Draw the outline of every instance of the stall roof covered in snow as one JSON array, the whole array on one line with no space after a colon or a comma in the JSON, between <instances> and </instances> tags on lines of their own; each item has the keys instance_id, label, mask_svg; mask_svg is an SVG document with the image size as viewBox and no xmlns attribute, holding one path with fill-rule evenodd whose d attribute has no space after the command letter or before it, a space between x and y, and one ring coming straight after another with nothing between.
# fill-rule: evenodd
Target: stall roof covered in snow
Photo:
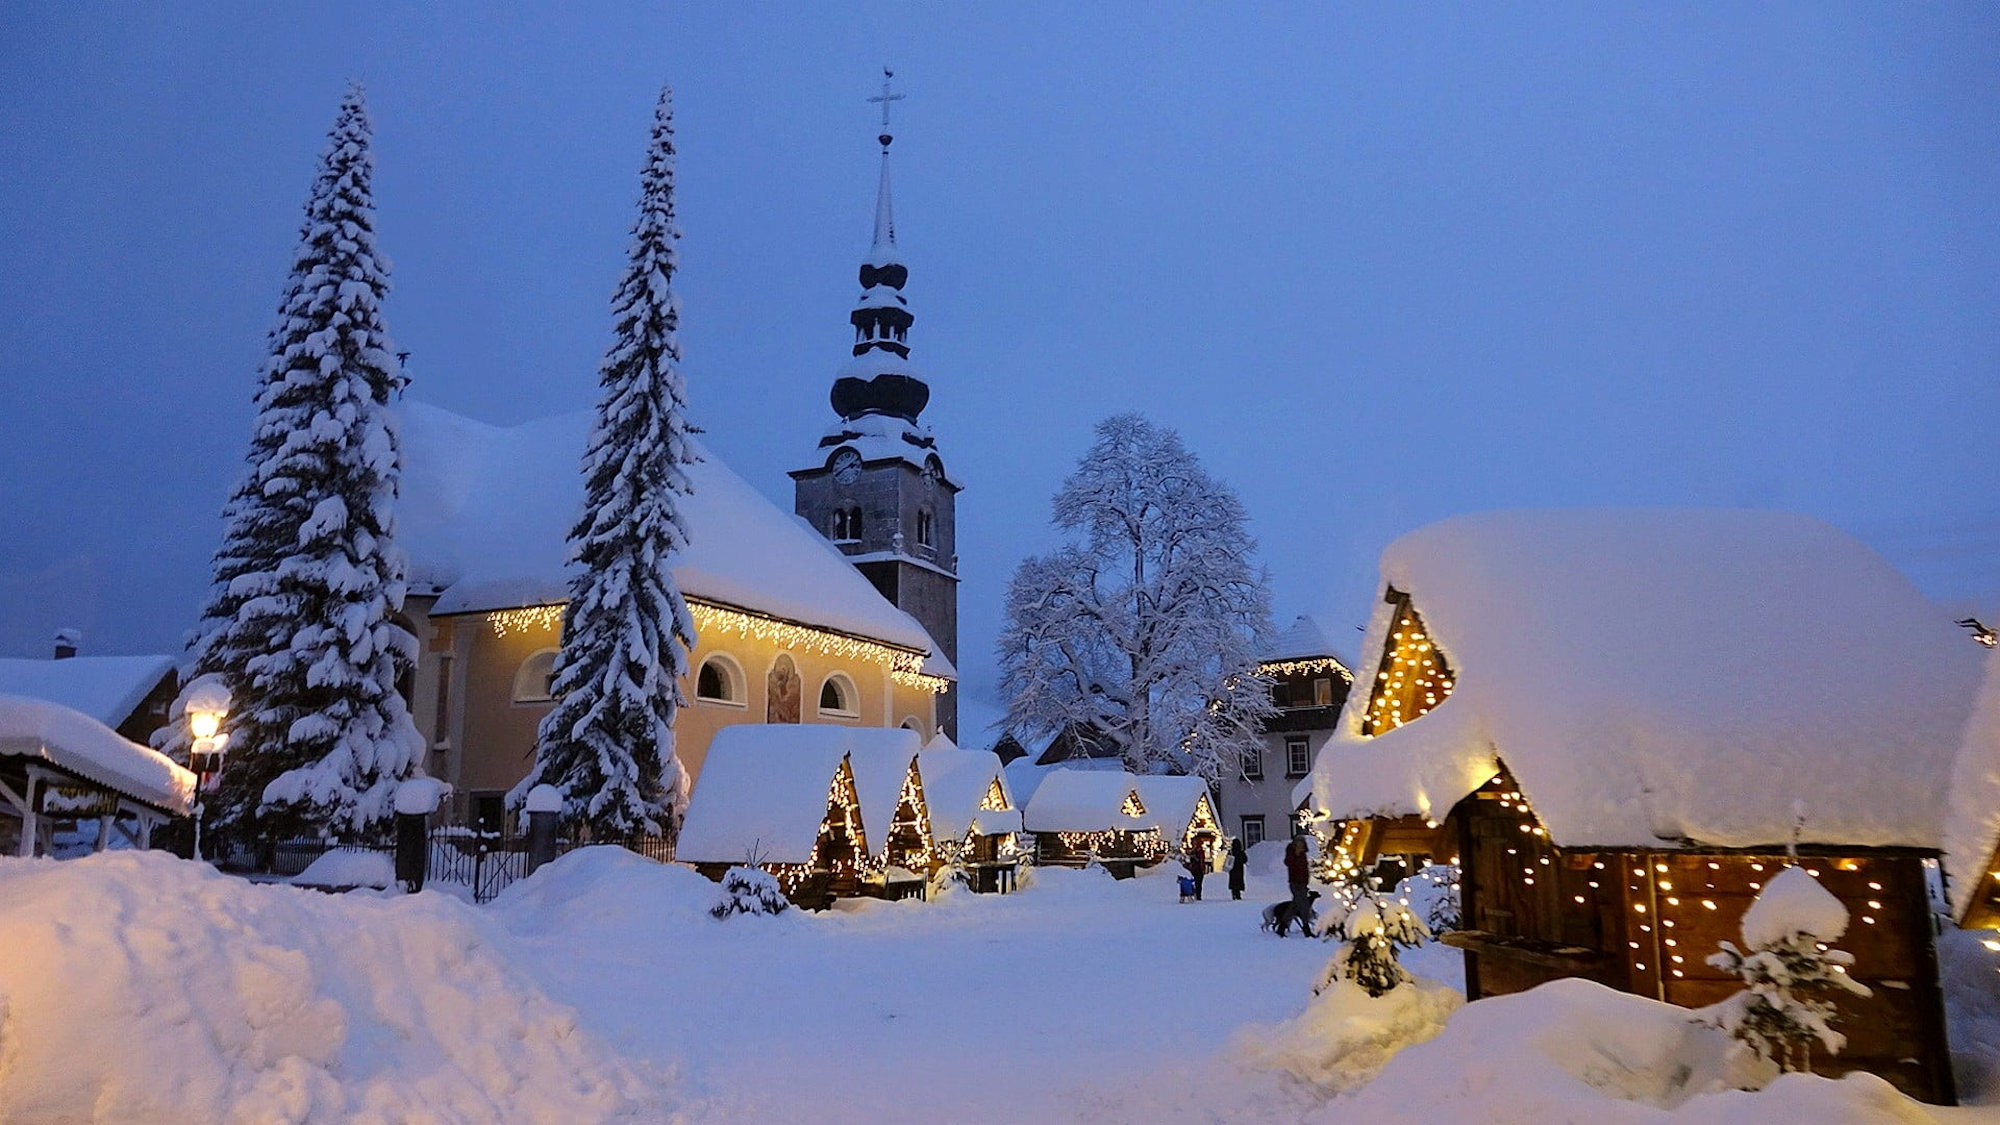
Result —
<instances>
[{"instance_id":1,"label":"stall roof covered in snow","mask_svg":"<svg viewBox=\"0 0 2000 1125\"><path fill-rule=\"evenodd\" d=\"M159 684L175 670L175 661L166 655L144 656L81 656L62 659L0 659L0 693L50 701L80 712L113 728L125 723Z\"/></svg>"},{"instance_id":2,"label":"stall roof covered in snow","mask_svg":"<svg viewBox=\"0 0 2000 1125\"><path fill-rule=\"evenodd\" d=\"M1258 658L1263 663L1274 663L1330 657L1346 664L1327 639L1315 619L1306 615L1299 615L1287 629L1280 633Z\"/></svg>"},{"instance_id":3,"label":"stall roof covered in snow","mask_svg":"<svg viewBox=\"0 0 2000 1125\"><path fill-rule=\"evenodd\" d=\"M1798 515L1742 510L1503 511L1453 519L1408 534L1386 548L1381 563L1384 585L1407 594L1456 677L1453 691L1428 713L1375 739L1360 735L1364 706L1351 707L1299 793L1336 816L1413 813L1439 818L1506 763L1555 842L1575 847L1770 846L1791 838L1795 802L1803 802L1805 842L1854 846L1942 847L1945 793L1981 675L1985 654L1877 554L1821 521ZM1384 651L1394 611L1384 603L1363 642L1372 659Z\"/></svg>"},{"instance_id":4,"label":"stall roof covered in snow","mask_svg":"<svg viewBox=\"0 0 2000 1125\"><path fill-rule=\"evenodd\" d=\"M42 700L0 694L0 756L41 761L59 771L110 789L131 799L175 815L186 815L192 804L196 777L160 753L123 738L106 724L72 708Z\"/></svg>"},{"instance_id":5,"label":"stall roof covered in snow","mask_svg":"<svg viewBox=\"0 0 2000 1125\"><path fill-rule=\"evenodd\" d=\"M1163 836L1171 840L1179 840L1185 835L1201 801L1208 793L1207 784L1199 776L1138 775L1133 779L1142 803L1157 822Z\"/></svg>"},{"instance_id":6,"label":"stall roof covered in snow","mask_svg":"<svg viewBox=\"0 0 2000 1125\"><path fill-rule=\"evenodd\" d=\"M1127 797L1136 791L1136 777L1124 771L1088 770L1056 768L1048 770L1023 810L1024 828L1032 832L1080 832L1153 829L1161 826L1161 820L1141 795L1140 803L1146 807L1146 816L1129 816L1122 810Z\"/></svg>"},{"instance_id":7,"label":"stall roof covered in snow","mask_svg":"<svg viewBox=\"0 0 2000 1125\"><path fill-rule=\"evenodd\" d=\"M692 794L676 848L677 857L688 862L739 862L802 863L808 861L826 811L832 783L844 758L850 762L861 804L862 827L871 850L881 850L910 762L918 754L920 738L904 729L856 728L826 724L740 724L723 728L714 737Z\"/></svg>"},{"instance_id":8,"label":"stall roof covered in snow","mask_svg":"<svg viewBox=\"0 0 2000 1125\"><path fill-rule=\"evenodd\" d=\"M439 594L433 612L446 615L563 602L568 596L567 535L582 505L581 465L594 417L586 411L508 427L491 426L426 404L407 401L398 412L403 457L398 540L410 557L411 589ZM929 653L937 647L916 620L889 602L823 536L778 508L712 454L696 446L703 460L687 468L692 490L681 511L690 542L673 563L673 576L685 595Z\"/></svg>"},{"instance_id":9,"label":"stall roof covered in snow","mask_svg":"<svg viewBox=\"0 0 2000 1125\"><path fill-rule=\"evenodd\" d=\"M2000 846L2000 654L1989 653L1985 658L1985 673L1978 701L1964 731L1960 754L1948 791L1950 804L1945 840L1946 869L1954 916L1963 919Z\"/></svg>"},{"instance_id":10,"label":"stall roof covered in snow","mask_svg":"<svg viewBox=\"0 0 2000 1125\"><path fill-rule=\"evenodd\" d=\"M941 732L925 745L918 760L934 840L962 839L976 824L983 834L1019 830L1021 816L1008 796L1009 810L981 810L979 806L997 780L1004 794L1008 793L1006 777L998 756L990 751L961 749Z\"/></svg>"}]
</instances>

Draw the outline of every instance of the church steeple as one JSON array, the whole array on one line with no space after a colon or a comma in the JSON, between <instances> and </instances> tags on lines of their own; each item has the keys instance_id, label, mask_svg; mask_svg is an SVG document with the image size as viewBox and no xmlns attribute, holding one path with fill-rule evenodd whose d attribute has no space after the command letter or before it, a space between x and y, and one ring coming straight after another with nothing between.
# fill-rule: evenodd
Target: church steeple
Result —
<instances>
[{"instance_id":1,"label":"church steeple","mask_svg":"<svg viewBox=\"0 0 2000 1125\"><path fill-rule=\"evenodd\" d=\"M881 162L872 243L857 275L863 290L849 318L855 332L851 361L842 368L830 393L831 406L844 421L876 413L915 422L928 402L929 388L909 361L908 331L914 320L902 291L908 280L908 270L897 247L892 202L889 154L893 138L889 124L890 105L905 96L892 92L886 69L882 94L869 100L882 105Z\"/></svg>"}]
</instances>

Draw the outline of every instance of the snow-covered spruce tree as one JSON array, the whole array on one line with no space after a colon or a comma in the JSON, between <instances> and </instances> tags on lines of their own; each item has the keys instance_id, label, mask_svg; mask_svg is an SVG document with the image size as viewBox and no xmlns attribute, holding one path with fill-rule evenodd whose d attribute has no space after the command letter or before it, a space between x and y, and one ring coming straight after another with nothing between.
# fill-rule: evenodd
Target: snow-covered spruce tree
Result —
<instances>
[{"instance_id":1,"label":"snow-covered spruce tree","mask_svg":"<svg viewBox=\"0 0 2000 1125\"><path fill-rule=\"evenodd\" d=\"M358 833L390 816L396 786L418 769L424 745L395 686L416 655L414 638L392 620L404 601L404 559L393 543L399 448L387 408L406 383L380 311L389 286L387 261L376 250L373 219L371 132L361 88L353 85L344 97L311 193L257 396L248 473L225 507L225 538L213 561L213 592L192 646L194 673L220 673L234 700L227 722L229 753L219 779L212 823L264 839L323 830Z\"/></svg>"},{"instance_id":2,"label":"snow-covered spruce tree","mask_svg":"<svg viewBox=\"0 0 2000 1125\"><path fill-rule=\"evenodd\" d=\"M1430 938L1431 932L1403 900L1363 889L1354 895L1350 905L1324 928L1324 937L1344 942L1325 967L1313 991L1317 994L1336 980L1350 980L1375 998L1414 978L1398 963L1399 950L1416 946Z\"/></svg>"},{"instance_id":3,"label":"snow-covered spruce tree","mask_svg":"<svg viewBox=\"0 0 2000 1125\"><path fill-rule=\"evenodd\" d=\"M569 534L576 569L551 686L556 705L540 724L533 767L507 798L517 808L534 786L548 783L564 793L564 824L586 827L599 838L674 831L685 794L685 775L675 755L672 725L695 628L669 569L669 557L687 543L678 503L691 489L684 467L692 461L677 338L679 309L670 285L677 265L671 91L663 88L656 110L626 272L613 300L615 338L600 369L602 397L583 467L586 483L585 510Z\"/></svg>"},{"instance_id":4,"label":"snow-covered spruce tree","mask_svg":"<svg viewBox=\"0 0 2000 1125\"><path fill-rule=\"evenodd\" d=\"M1873 992L1847 974L1854 957L1830 946L1844 934L1850 919L1847 908L1802 867L1788 866L1769 882L1743 916L1742 933L1748 953L1725 940L1706 963L1742 978L1746 988L1703 1011L1701 1019L1748 1045L1762 1059L1786 1071L1810 1071L1810 1049L1815 1042L1836 1055L1845 1045L1845 1037L1830 1026L1835 1005L1820 997L1839 990L1864 998Z\"/></svg>"},{"instance_id":5,"label":"snow-covered spruce tree","mask_svg":"<svg viewBox=\"0 0 2000 1125\"><path fill-rule=\"evenodd\" d=\"M774 915L783 913L790 905L775 877L763 869L752 866L736 866L726 870L722 883L722 894L709 910L712 917L722 920L737 914Z\"/></svg>"},{"instance_id":6,"label":"snow-covered spruce tree","mask_svg":"<svg viewBox=\"0 0 2000 1125\"><path fill-rule=\"evenodd\" d=\"M1013 730L1039 736L1082 730L1119 748L1128 765L1138 771L1188 773L1215 780L1240 767L1244 750L1258 744L1261 722L1272 712L1268 680L1258 672L1256 653L1268 634L1268 590L1250 557L1254 549L1241 503L1229 489L1209 476L1175 433L1127 413L1099 422L1094 443L1054 498L1054 522L1071 540L1049 554L1023 560L1010 583L998 652Z\"/></svg>"}]
</instances>

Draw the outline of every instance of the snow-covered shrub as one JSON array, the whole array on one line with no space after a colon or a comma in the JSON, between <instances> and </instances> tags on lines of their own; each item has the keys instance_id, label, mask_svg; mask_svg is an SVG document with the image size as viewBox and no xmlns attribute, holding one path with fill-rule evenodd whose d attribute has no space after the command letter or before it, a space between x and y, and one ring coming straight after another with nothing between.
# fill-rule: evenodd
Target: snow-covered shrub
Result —
<instances>
[{"instance_id":1,"label":"snow-covered shrub","mask_svg":"<svg viewBox=\"0 0 2000 1125\"><path fill-rule=\"evenodd\" d=\"M1433 934L1458 928L1460 920L1460 870L1457 864L1430 864L1399 882L1393 893L1396 898L1406 903L1422 919Z\"/></svg>"},{"instance_id":2,"label":"snow-covered shrub","mask_svg":"<svg viewBox=\"0 0 2000 1125\"><path fill-rule=\"evenodd\" d=\"M1413 979L1397 960L1398 950L1419 945L1431 936L1424 922L1401 900L1362 890L1344 910L1330 910L1324 936L1344 943L1322 971L1314 990L1317 995L1338 980L1352 981L1372 997L1378 997Z\"/></svg>"},{"instance_id":3,"label":"snow-covered shrub","mask_svg":"<svg viewBox=\"0 0 2000 1125\"><path fill-rule=\"evenodd\" d=\"M1847 974L1853 955L1829 946L1844 934L1850 918L1846 907L1803 868L1792 865L1773 878L1746 912L1741 926L1748 953L1726 940L1707 963L1742 978L1746 989L1702 1011L1700 1018L1749 1046L1761 1058L1785 1071L1810 1070L1810 1048L1815 1041L1833 1055L1845 1047L1845 1037L1830 1026L1834 1005L1816 995L1838 990L1865 997L1872 991Z\"/></svg>"},{"instance_id":4,"label":"snow-covered shrub","mask_svg":"<svg viewBox=\"0 0 2000 1125\"><path fill-rule=\"evenodd\" d=\"M736 914L775 915L784 912L790 904L773 876L760 868L740 866L729 868L722 881L723 894L709 911L715 919L725 919Z\"/></svg>"},{"instance_id":5,"label":"snow-covered shrub","mask_svg":"<svg viewBox=\"0 0 2000 1125\"><path fill-rule=\"evenodd\" d=\"M1274 1026L1246 1028L1236 1036L1235 1052L1256 1069L1280 1069L1327 1095L1355 1090L1368 1084L1399 1051L1437 1036L1465 1000L1456 988L1426 980L1420 980L1377 999L1353 982L1338 981L1315 997L1297 1017Z\"/></svg>"}]
</instances>

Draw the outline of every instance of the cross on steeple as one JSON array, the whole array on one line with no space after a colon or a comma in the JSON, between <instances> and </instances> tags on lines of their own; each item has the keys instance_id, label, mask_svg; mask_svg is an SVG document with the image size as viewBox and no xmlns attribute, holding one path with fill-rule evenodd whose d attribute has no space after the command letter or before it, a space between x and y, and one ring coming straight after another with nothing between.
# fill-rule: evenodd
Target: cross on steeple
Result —
<instances>
[{"instance_id":1,"label":"cross on steeple","mask_svg":"<svg viewBox=\"0 0 2000 1125\"><path fill-rule=\"evenodd\" d=\"M882 131L877 140L883 147L885 154L893 139L890 130L890 120L891 104L895 101L904 100L906 95L893 93L891 87L894 72L885 66L883 71L885 76L881 95L866 99L871 103L880 103L882 110Z\"/></svg>"}]
</instances>

